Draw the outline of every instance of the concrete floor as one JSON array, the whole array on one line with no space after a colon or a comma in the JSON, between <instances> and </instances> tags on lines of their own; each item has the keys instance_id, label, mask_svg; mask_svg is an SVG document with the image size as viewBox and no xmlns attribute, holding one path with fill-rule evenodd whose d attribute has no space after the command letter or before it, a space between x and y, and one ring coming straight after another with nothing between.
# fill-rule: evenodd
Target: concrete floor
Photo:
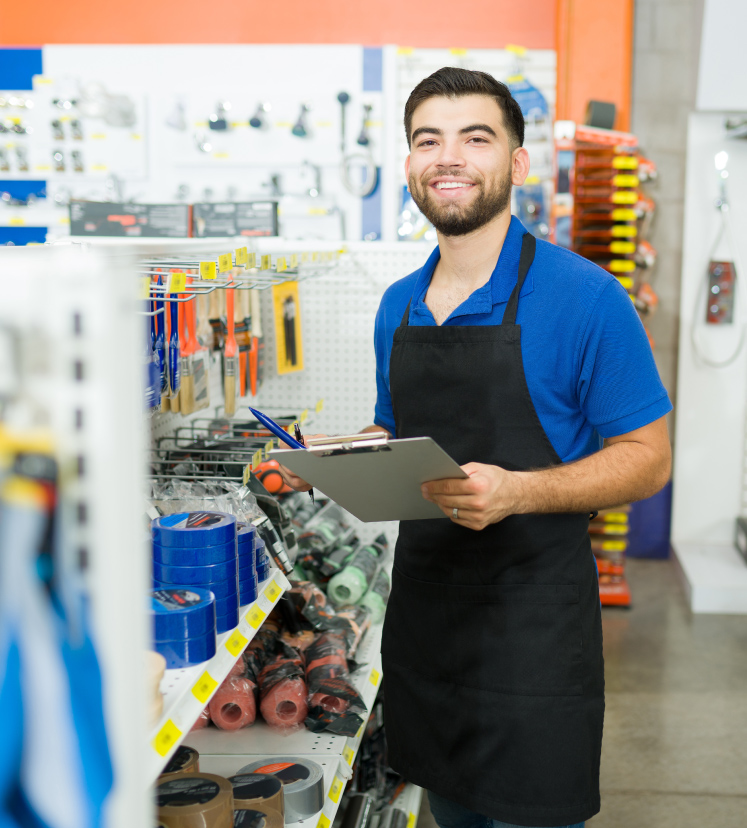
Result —
<instances>
[{"instance_id":1,"label":"concrete floor","mask_svg":"<svg viewBox=\"0 0 747 828\"><path fill-rule=\"evenodd\" d=\"M602 808L600 814L587 823L588 828L747 828L747 616L695 616L690 613L673 561L628 560L628 575L634 602L632 610L604 609L603 618L606 671L606 713L601 775ZM424 797L417 828L436 828Z\"/></svg>"}]
</instances>

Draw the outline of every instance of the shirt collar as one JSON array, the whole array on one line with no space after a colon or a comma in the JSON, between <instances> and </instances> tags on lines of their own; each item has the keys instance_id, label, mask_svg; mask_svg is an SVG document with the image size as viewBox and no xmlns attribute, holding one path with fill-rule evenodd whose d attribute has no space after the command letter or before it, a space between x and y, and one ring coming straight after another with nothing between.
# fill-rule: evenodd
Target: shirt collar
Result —
<instances>
[{"instance_id":1,"label":"shirt collar","mask_svg":"<svg viewBox=\"0 0 747 828\"><path fill-rule=\"evenodd\" d=\"M508 231L502 247L500 255L490 279L486 285L474 292L468 301L469 309L465 308L465 313L489 313L496 304L507 303L513 289L516 284L523 236L527 231L517 217L512 216ZM436 267L440 258L440 251L437 245L421 269L414 288L412 298L411 314L431 316L430 311L425 304L424 298ZM521 291L521 297L533 291L532 269L530 268Z\"/></svg>"}]
</instances>

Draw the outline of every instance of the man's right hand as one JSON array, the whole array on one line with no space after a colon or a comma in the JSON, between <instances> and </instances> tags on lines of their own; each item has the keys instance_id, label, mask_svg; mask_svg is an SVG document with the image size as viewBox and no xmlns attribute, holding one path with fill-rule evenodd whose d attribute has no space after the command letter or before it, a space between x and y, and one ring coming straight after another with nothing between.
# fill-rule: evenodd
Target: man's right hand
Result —
<instances>
[{"instance_id":1,"label":"man's right hand","mask_svg":"<svg viewBox=\"0 0 747 828\"><path fill-rule=\"evenodd\" d=\"M310 490L312 486L296 475L289 469L281 464L279 464L279 469L286 484L295 490L301 492L305 492ZM329 435L321 434L316 434L312 435L307 435L302 438L305 445L308 438L311 439L326 437Z\"/></svg>"}]
</instances>

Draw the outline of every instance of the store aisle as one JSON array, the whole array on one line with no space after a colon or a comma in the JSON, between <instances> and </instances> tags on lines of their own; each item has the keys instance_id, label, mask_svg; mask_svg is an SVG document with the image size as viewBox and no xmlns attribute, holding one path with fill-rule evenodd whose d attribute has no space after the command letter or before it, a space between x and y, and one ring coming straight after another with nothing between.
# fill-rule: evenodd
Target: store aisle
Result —
<instances>
[{"instance_id":1,"label":"store aisle","mask_svg":"<svg viewBox=\"0 0 747 828\"><path fill-rule=\"evenodd\" d=\"M635 602L631 610L605 609L603 617L606 670L607 706L602 763L602 812L587 824L591 828L705 828L743 828L747 823L747 745L747 706L744 701L747 684L747 616L692 616L680 585L674 562L630 559L626 568ZM425 797L417 828L436 828Z\"/></svg>"}]
</instances>

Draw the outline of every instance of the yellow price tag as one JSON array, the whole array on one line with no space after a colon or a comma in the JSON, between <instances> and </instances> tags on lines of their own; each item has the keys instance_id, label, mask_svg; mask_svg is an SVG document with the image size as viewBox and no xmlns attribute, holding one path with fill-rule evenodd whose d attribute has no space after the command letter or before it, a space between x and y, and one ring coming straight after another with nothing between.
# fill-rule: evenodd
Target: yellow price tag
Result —
<instances>
[{"instance_id":1,"label":"yellow price tag","mask_svg":"<svg viewBox=\"0 0 747 828\"><path fill-rule=\"evenodd\" d=\"M252 628L257 629L261 626L267 614L262 609L255 605L247 614L246 617L247 622Z\"/></svg>"},{"instance_id":2,"label":"yellow price tag","mask_svg":"<svg viewBox=\"0 0 747 828\"><path fill-rule=\"evenodd\" d=\"M346 746L343 752L343 757L348 764L352 766L353 761L355 753L354 753L353 749L348 746Z\"/></svg>"},{"instance_id":3,"label":"yellow price tag","mask_svg":"<svg viewBox=\"0 0 747 828\"><path fill-rule=\"evenodd\" d=\"M616 238L632 238L637 236L638 230L636 226L624 225L613 225L611 232L612 236Z\"/></svg>"},{"instance_id":4,"label":"yellow price tag","mask_svg":"<svg viewBox=\"0 0 747 828\"><path fill-rule=\"evenodd\" d=\"M287 270L287 263L285 257L278 257L276 264L276 269L278 273L283 272Z\"/></svg>"},{"instance_id":5,"label":"yellow price tag","mask_svg":"<svg viewBox=\"0 0 747 828\"><path fill-rule=\"evenodd\" d=\"M608 541L603 541L602 546L603 551L618 551L623 552L627 547L627 542L618 540L606 540Z\"/></svg>"},{"instance_id":6,"label":"yellow price tag","mask_svg":"<svg viewBox=\"0 0 747 828\"><path fill-rule=\"evenodd\" d=\"M246 266L248 261L248 251L247 247L242 247L235 250L235 256L236 264Z\"/></svg>"},{"instance_id":7,"label":"yellow price tag","mask_svg":"<svg viewBox=\"0 0 747 828\"><path fill-rule=\"evenodd\" d=\"M464 48L452 48L449 50L452 55L462 57L468 55L468 50Z\"/></svg>"},{"instance_id":8,"label":"yellow price tag","mask_svg":"<svg viewBox=\"0 0 747 828\"><path fill-rule=\"evenodd\" d=\"M226 648L232 656L237 657L244 649L248 643L248 639L241 634L241 633L237 628L225 644Z\"/></svg>"},{"instance_id":9,"label":"yellow price tag","mask_svg":"<svg viewBox=\"0 0 747 828\"><path fill-rule=\"evenodd\" d=\"M331 823L326 815L322 814L317 824L317 828L330 828Z\"/></svg>"},{"instance_id":10,"label":"yellow price tag","mask_svg":"<svg viewBox=\"0 0 747 828\"><path fill-rule=\"evenodd\" d=\"M244 469L242 478L244 486L248 485L250 479L251 471L252 471L251 464L247 464Z\"/></svg>"},{"instance_id":11,"label":"yellow price tag","mask_svg":"<svg viewBox=\"0 0 747 828\"><path fill-rule=\"evenodd\" d=\"M397 55L407 56L412 55L415 50L411 47L397 47Z\"/></svg>"},{"instance_id":12,"label":"yellow price tag","mask_svg":"<svg viewBox=\"0 0 747 828\"><path fill-rule=\"evenodd\" d=\"M320 413L323 410L324 406L324 402L323 398L320 398L317 402L315 408L316 413Z\"/></svg>"},{"instance_id":13,"label":"yellow price tag","mask_svg":"<svg viewBox=\"0 0 747 828\"><path fill-rule=\"evenodd\" d=\"M233 266L233 261L231 253L226 253L218 256L218 266L219 272L223 273L227 272L231 270Z\"/></svg>"},{"instance_id":14,"label":"yellow price tag","mask_svg":"<svg viewBox=\"0 0 747 828\"><path fill-rule=\"evenodd\" d=\"M298 254L292 254L290 257L290 268L293 269L297 269L299 263Z\"/></svg>"},{"instance_id":15,"label":"yellow price tag","mask_svg":"<svg viewBox=\"0 0 747 828\"><path fill-rule=\"evenodd\" d=\"M269 458L270 451L272 450L274 445L272 440L265 444L263 451L263 455L265 460Z\"/></svg>"},{"instance_id":16,"label":"yellow price tag","mask_svg":"<svg viewBox=\"0 0 747 828\"><path fill-rule=\"evenodd\" d=\"M634 156L629 156L623 155L621 156L617 156L613 159L613 163L612 165L614 169L623 170L633 170L637 169L639 165L638 158Z\"/></svg>"},{"instance_id":17,"label":"yellow price tag","mask_svg":"<svg viewBox=\"0 0 747 828\"><path fill-rule=\"evenodd\" d=\"M619 276L617 278L621 285L625 290L630 291L633 289L634 283L633 278L626 276Z\"/></svg>"},{"instance_id":18,"label":"yellow price tag","mask_svg":"<svg viewBox=\"0 0 747 828\"><path fill-rule=\"evenodd\" d=\"M153 741L153 747L160 756L165 756L177 742L182 734L181 730L177 727L171 719L168 719L156 736Z\"/></svg>"},{"instance_id":19,"label":"yellow price tag","mask_svg":"<svg viewBox=\"0 0 747 828\"><path fill-rule=\"evenodd\" d=\"M613 177L613 186L618 187L637 187L639 184L639 180L638 176L630 174L618 174Z\"/></svg>"},{"instance_id":20,"label":"yellow price tag","mask_svg":"<svg viewBox=\"0 0 747 828\"><path fill-rule=\"evenodd\" d=\"M370 675L370 682L375 686L377 686L380 680L380 673L377 669L373 669Z\"/></svg>"},{"instance_id":21,"label":"yellow price tag","mask_svg":"<svg viewBox=\"0 0 747 828\"><path fill-rule=\"evenodd\" d=\"M150 290L151 280L149 276L144 276L140 278L140 298L144 299L148 299L150 296Z\"/></svg>"},{"instance_id":22,"label":"yellow price tag","mask_svg":"<svg viewBox=\"0 0 747 828\"><path fill-rule=\"evenodd\" d=\"M610 512L603 516L605 522L614 523L623 523L627 524L629 521L628 514L624 512Z\"/></svg>"},{"instance_id":23,"label":"yellow price tag","mask_svg":"<svg viewBox=\"0 0 747 828\"><path fill-rule=\"evenodd\" d=\"M186 287L186 274L183 272L174 272L170 274L169 285L169 292L174 293L181 293L185 291Z\"/></svg>"},{"instance_id":24,"label":"yellow price tag","mask_svg":"<svg viewBox=\"0 0 747 828\"><path fill-rule=\"evenodd\" d=\"M11 217L9 221L9 226L25 226L25 219L18 217Z\"/></svg>"},{"instance_id":25,"label":"yellow price tag","mask_svg":"<svg viewBox=\"0 0 747 828\"><path fill-rule=\"evenodd\" d=\"M622 273L633 272L636 268L635 262L630 260L610 260L610 270L614 273Z\"/></svg>"},{"instance_id":26,"label":"yellow price tag","mask_svg":"<svg viewBox=\"0 0 747 828\"><path fill-rule=\"evenodd\" d=\"M613 221L636 221L638 217L634 210L627 208L614 208L611 213L611 217ZM615 229L613 226L613 236Z\"/></svg>"},{"instance_id":27,"label":"yellow price tag","mask_svg":"<svg viewBox=\"0 0 747 828\"><path fill-rule=\"evenodd\" d=\"M415 828L416 822L416 816L414 812L410 812L408 816L407 824L407 828Z\"/></svg>"},{"instance_id":28,"label":"yellow price tag","mask_svg":"<svg viewBox=\"0 0 747 828\"><path fill-rule=\"evenodd\" d=\"M303 252L301 255L301 259L302 263L308 263L308 262L310 258L310 254L307 252Z\"/></svg>"},{"instance_id":29,"label":"yellow price tag","mask_svg":"<svg viewBox=\"0 0 747 828\"><path fill-rule=\"evenodd\" d=\"M343 787L342 780L339 779L339 777L335 776L332 783L329 794L329 799L336 804L339 802L340 795L342 791Z\"/></svg>"},{"instance_id":30,"label":"yellow price tag","mask_svg":"<svg viewBox=\"0 0 747 828\"><path fill-rule=\"evenodd\" d=\"M316 251L315 250L312 254L312 260L313 262L317 262L319 259L319 253Z\"/></svg>"},{"instance_id":31,"label":"yellow price tag","mask_svg":"<svg viewBox=\"0 0 747 828\"><path fill-rule=\"evenodd\" d=\"M263 461L263 449L259 449L252 455L251 466L251 471L255 471L260 466Z\"/></svg>"},{"instance_id":32,"label":"yellow price tag","mask_svg":"<svg viewBox=\"0 0 747 828\"><path fill-rule=\"evenodd\" d=\"M266 254L261 256L261 261L260 270L269 270L271 267L271 254Z\"/></svg>"},{"instance_id":33,"label":"yellow price tag","mask_svg":"<svg viewBox=\"0 0 747 828\"><path fill-rule=\"evenodd\" d=\"M309 415L308 409L304 409L301 413L299 419L301 426L305 423L308 418L308 413Z\"/></svg>"},{"instance_id":34,"label":"yellow price tag","mask_svg":"<svg viewBox=\"0 0 747 828\"><path fill-rule=\"evenodd\" d=\"M203 705L206 704L213 691L217 686L217 682L206 670L192 688L192 693Z\"/></svg>"},{"instance_id":35,"label":"yellow price tag","mask_svg":"<svg viewBox=\"0 0 747 828\"><path fill-rule=\"evenodd\" d=\"M634 191L620 191L612 193L611 202L617 204L636 204L638 200L638 193Z\"/></svg>"},{"instance_id":36,"label":"yellow price tag","mask_svg":"<svg viewBox=\"0 0 747 828\"><path fill-rule=\"evenodd\" d=\"M248 254L247 261L247 267L251 269L256 268L256 253L253 252Z\"/></svg>"},{"instance_id":37,"label":"yellow price tag","mask_svg":"<svg viewBox=\"0 0 747 828\"><path fill-rule=\"evenodd\" d=\"M613 534L624 535L628 533L628 525L610 524L605 524L605 533L609 534Z\"/></svg>"},{"instance_id":38,"label":"yellow price tag","mask_svg":"<svg viewBox=\"0 0 747 828\"><path fill-rule=\"evenodd\" d=\"M282 592L281 588L278 585L274 579L270 585L267 589L265 593L266 597L273 603L278 599Z\"/></svg>"},{"instance_id":39,"label":"yellow price tag","mask_svg":"<svg viewBox=\"0 0 747 828\"><path fill-rule=\"evenodd\" d=\"M610 251L615 254L631 254L635 253L636 245L634 242L626 241L613 241L609 247Z\"/></svg>"},{"instance_id":40,"label":"yellow price tag","mask_svg":"<svg viewBox=\"0 0 747 828\"><path fill-rule=\"evenodd\" d=\"M362 737L365 728L366 722L362 723L356 735L356 739L360 740Z\"/></svg>"},{"instance_id":41,"label":"yellow price tag","mask_svg":"<svg viewBox=\"0 0 747 828\"><path fill-rule=\"evenodd\" d=\"M215 262L209 261L211 262L200 262L200 278L207 280L213 280L217 278L217 268Z\"/></svg>"}]
</instances>

